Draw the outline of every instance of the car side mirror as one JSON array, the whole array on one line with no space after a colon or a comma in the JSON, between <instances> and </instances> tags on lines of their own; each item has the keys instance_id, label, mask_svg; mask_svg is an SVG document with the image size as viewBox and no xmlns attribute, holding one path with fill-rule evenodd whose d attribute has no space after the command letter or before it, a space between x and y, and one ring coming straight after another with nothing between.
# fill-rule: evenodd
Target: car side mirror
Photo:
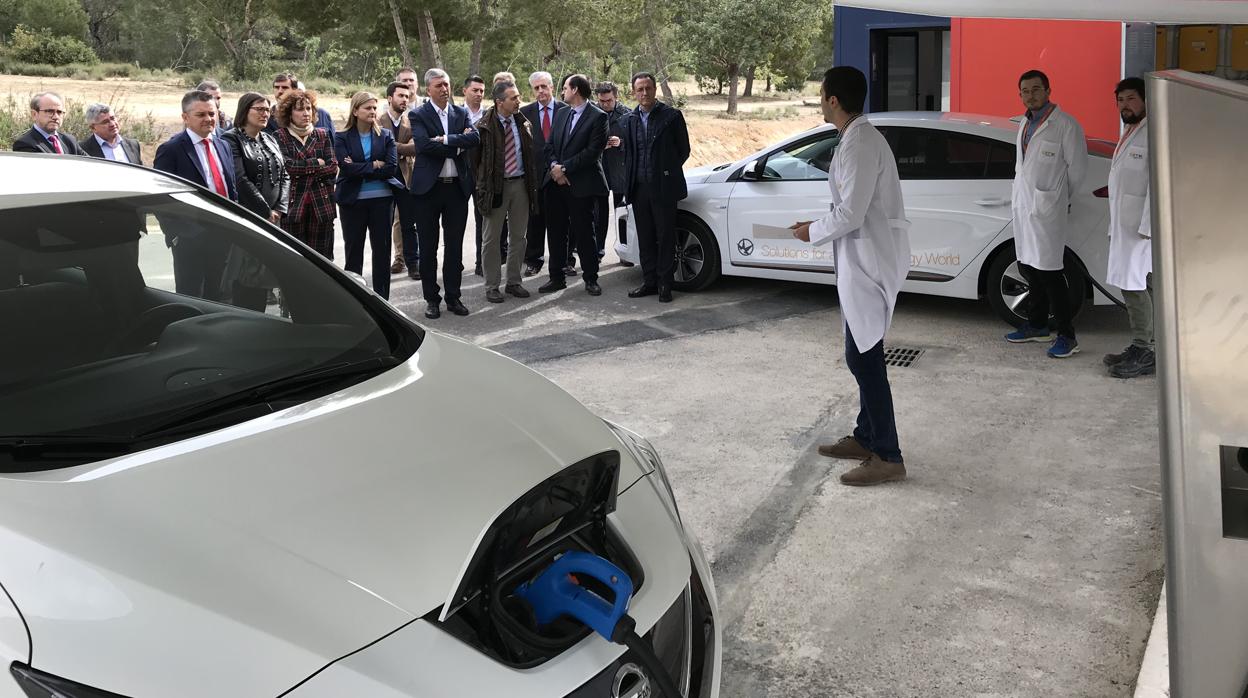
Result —
<instances>
[{"instance_id":1,"label":"car side mirror","mask_svg":"<svg viewBox=\"0 0 1248 698\"><path fill-rule=\"evenodd\" d=\"M741 176L741 180L754 181L761 180L765 161L760 159L752 161L743 169Z\"/></svg>"}]
</instances>

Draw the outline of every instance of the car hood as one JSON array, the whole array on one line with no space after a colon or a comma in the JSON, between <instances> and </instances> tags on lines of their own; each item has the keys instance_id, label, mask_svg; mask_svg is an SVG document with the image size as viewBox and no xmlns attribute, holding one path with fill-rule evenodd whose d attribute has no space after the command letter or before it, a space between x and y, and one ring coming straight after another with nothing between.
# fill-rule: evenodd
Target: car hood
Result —
<instances>
[{"instance_id":1,"label":"car hood","mask_svg":"<svg viewBox=\"0 0 1248 698\"><path fill-rule=\"evenodd\" d=\"M720 163L692 168L684 171L687 184L704 183L713 174L726 168L731 167L731 163Z\"/></svg>"},{"instance_id":2,"label":"car hood","mask_svg":"<svg viewBox=\"0 0 1248 698\"><path fill-rule=\"evenodd\" d=\"M237 695L238 685L273 696L318 669L441 605L451 593L485 528L513 500L563 467L608 449L621 450L621 490L645 475L605 424L567 394L534 372L500 356L429 332L419 352L403 365L344 391L232 427L118 459L45 473L0 477L0 577L30 627L34 667L123 695L151 695L143 673L148 666L184 680L190 695Z\"/></svg>"}]
</instances>

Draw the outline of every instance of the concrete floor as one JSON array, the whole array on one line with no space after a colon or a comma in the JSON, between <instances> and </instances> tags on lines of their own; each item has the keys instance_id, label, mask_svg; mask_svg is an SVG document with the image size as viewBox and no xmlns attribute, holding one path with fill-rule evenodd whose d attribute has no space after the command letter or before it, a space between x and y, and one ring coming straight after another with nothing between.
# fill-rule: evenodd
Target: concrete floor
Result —
<instances>
[{"instance_id":1,"label":"concrete floor","mask_svg":"<svg viewBox=\"0 0 1248 698\"><path fill-rule=\"evenodd\" d=\"M474 314L425 322L416 282L397 276L391 298L396 306L433 329L466 338L514 357L554 380L594 411L650 437L666 460L686 523L700 536L714 565L726 638L724 696L1131 696L1162 580L1161 507L1155 378L1120 381L1106 376L1099 357L1128 343L1125 315L1113 307L1086 310L1077 321L1083 353L1063 361L1048 359L1041 344L1014 346L1001 341L1006 330L981 303L903 294L887 344L925 349L915 366L890 371L909 481L875 488L845 488L835 478L852 464L819 457L815 447L849 432L857 407L856 387L846 367L834 288L727 278L701 294L679 294L671 305L625 298L625 290L640 283L640 270L606 262L602 298L587 297L578 281L558 295L487 306L468 253L464 298ZM533 292L545 278L525 279Z\"/></svg>"}]
</instances>

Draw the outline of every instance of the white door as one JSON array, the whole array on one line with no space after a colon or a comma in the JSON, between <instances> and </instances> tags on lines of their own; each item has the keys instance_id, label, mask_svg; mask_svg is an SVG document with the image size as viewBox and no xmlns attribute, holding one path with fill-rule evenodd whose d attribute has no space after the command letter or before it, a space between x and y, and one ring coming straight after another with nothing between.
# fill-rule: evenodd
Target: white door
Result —
<instances>
[{"instance_id":1,"label":"white door","mask_svg":"<svg viewBox=\"0 0 1248 698\"><path fill-rule=\"evenodd\" d=\"M969 134L939 129L889 125L879 127L889 142L897 162L910 229L911 261L911 278L940 282L957 277L1010 221L1015 152L1013 144Z\"/></svg>"},{"instance_id":2,"label":"white door","mask_svg":"<svg viewBox=\"0 0 1248 698\"><path fill-rule=\"evenodd\" d=\"M828 130L789 145L762 158L754 175L749 170L731 191L728 208L729 258L733 265L831 272L833 265L830 245L817 248L796 239L784 229L798 221L819 219L828 212L832 200L827 179L830 164L839 135L836 131Z\"/></svg>"}]
</instances>

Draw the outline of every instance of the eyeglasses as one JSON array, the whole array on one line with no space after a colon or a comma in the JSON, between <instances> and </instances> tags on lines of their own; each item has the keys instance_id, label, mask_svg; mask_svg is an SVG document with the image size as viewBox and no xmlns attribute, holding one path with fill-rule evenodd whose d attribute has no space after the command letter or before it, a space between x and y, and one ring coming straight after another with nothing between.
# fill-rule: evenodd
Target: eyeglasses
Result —
<instances>
[{"instance_id":1,"label":"eyeglasses","mask_svg":"<svg viewBox=\"0 0 1248 698\"><path fill-rule=\"evenodd\" d=\"M62 110L58 109L39 109L38 112L49 115L62 116L66 114L66 112Z\"/></svg>"},{"instance_id":2,"label":"eyeglasses","mask_svg":"<svg viewBox=\"0 0 1248 698\"><path fill-rule=\"evenodd\" d=\"M1043 87L1034 87L1030 89L1020 90L1020 96L1024 97L1038 95L1043 94L1047 89Z\"/></svg>"},{"instance_id":3,"label":"eyeglasses","mask_svg":"<svg viewBox=\"0 0 1248 698\"><path fill-rule=\"evenodd\" d=\"M258 113L265 114L271 113L271 108L264 106L254 106L249 109Z\"/></svg>"}]
</instances>

